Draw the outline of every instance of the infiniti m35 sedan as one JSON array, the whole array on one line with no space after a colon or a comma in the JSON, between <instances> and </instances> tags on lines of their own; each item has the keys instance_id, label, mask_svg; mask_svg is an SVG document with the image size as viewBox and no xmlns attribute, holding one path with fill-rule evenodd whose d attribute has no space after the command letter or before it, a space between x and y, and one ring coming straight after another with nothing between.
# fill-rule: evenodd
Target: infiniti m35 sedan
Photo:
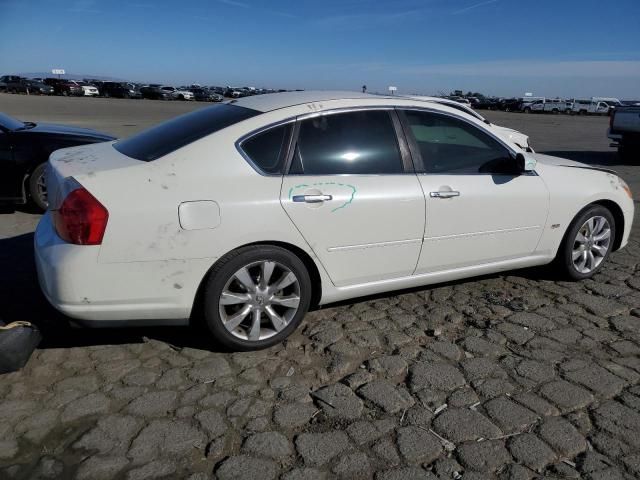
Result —
<instances>
[{"instance_id":1,"label":"infiniti m35 sedan","mask_svg":"<svg viewBox=\"0 0 640 480\"><path fill-rule=\"evenodd\" d=\"M615 173L566 160L524 151L474 116L442 104L414 99L339 92L291 92L249 97L191 112L124 140L60 150L50 156L47 175L49 210L36 228L35 251L40 284L48 300L60 311L90 326L184 324L202 317L216 341L237 351L263 348L284 340L296 327L310 307L362 296L519 268L552 263L567 277L578 281L595 275L612 252L625 246L630 234L634 206L628 186Z\"/></svg>"}]
</instances>

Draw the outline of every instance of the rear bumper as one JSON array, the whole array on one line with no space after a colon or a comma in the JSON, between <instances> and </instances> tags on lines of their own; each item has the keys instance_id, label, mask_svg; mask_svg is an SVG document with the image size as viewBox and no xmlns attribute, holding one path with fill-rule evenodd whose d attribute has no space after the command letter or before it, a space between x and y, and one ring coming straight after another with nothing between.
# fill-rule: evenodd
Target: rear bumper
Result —
<instances>
[{"instance_id":1,"label":"rear bumper","mask_svg":"<svg viewBox=\"0 0 640 480\"><path fill-rule=\"evenodd\" d=\"M80 246L68 244L58 237L52 225L51 213L47 212L41 219L34 236L35 258L40 287L44 295L53 307L70 317L92 326L179 325L187 324L199 282L166 272L164 278L159 270L168 268L165 261L163 267L154 262L117 263L107 264L99 263L100 246ZM181 269L186 266L181 262Z\"/></svg>"}]
</instances>

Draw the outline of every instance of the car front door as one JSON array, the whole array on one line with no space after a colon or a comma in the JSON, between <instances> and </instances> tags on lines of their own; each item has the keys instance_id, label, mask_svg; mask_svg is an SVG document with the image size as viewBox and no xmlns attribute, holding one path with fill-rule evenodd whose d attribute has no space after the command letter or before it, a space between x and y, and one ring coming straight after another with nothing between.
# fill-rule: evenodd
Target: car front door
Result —
<instances>
[{"instance_id":1,"label":"car front door","mask_svg":"<svg viewBox=\"0 0 640 480\"><path fill-rule=\"evenodd\" d=\"M366 109L348 112L332 112L299 119L289 174L284 176L280 203L322 264L336 286L352 285L413 275L419 256L425 221L425 200L420 184L412 166L404 138L394 109L376 110Z\"/></svg>"},{"instance_id":2,"label":"car front door","mask_svg":"<svg viewBox=\"0 0 640 480\"><path fill-rule=\"evenodd\" d=\"M545 225L549 204L548 191L542 179L533 172L519 172L509 149L493 136L469 121L444 113L420 110L407 110L400 113L413 155L422 172L418 174L427 202L424 242L416 274L440 271L530 256L535 250Z\"/></svg>"}]
</instances>

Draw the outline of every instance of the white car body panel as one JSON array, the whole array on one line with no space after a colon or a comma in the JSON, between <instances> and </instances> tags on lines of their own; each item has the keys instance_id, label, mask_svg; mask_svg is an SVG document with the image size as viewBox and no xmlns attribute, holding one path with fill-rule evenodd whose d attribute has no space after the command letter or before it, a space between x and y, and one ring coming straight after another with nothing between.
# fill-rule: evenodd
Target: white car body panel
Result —
<instances>
[{"instance_id":1,"label":"white car body panel","mask_svg":"<svg viewBox=\"0 0 640 480\"><path fill-rule=\"evenodd\" d=\"M427 199L427 222L422 252L416 273L427 273L524 257L533 254L546 224L549 202L549 194L543 181L538 175L522 175L514 178L485 175L437 175L419 174L419 178ZM459 192L460 196L452 198L431 197L429 193L448 190Z\"/></svg>"},{"instance_id":2,"label":"white car body panel","mask_svg":"<svg viewBox=\"0 0 640 480\"><path fill-rule=\"evenodd\" d=\"M288 215L310 245L326 269L334 284L339 286L413 275L420 252L425 220L425 200L419 181L415 175L351 175L343 176L285 176L282 185L281 202ZM334 198L329 202L310 204L291 200L298 195L330 195ZM375 211L375 221L371 218Z\"/></svg>"},{"instance_id":3,"label":"white car body panel","mask_svg":"<svg viewBox=\"0 0 640 480\"><path fill-rule=\"evenodd\" d=\"M494 132L493 133L507 143L513 143L515 144L524 150L531 149L529 141L529 137L525 134L516 130L505 127L500 126L493 124L487 126Z\"/></svg>"},{"instance_id":4,"label":"white car body panel","mask_svg":"<svg viewBox=\"0 0 640 480\"><path fill-rule=\"evenodd\" d=\"M48 182L53 209L61 203L68 177L83 186L110 211L102 246L81 246L64 243L53 230L50 212L42 218L35 235L36 260L41 286L50 302L67 315L96 325L164 323L187 324L199 287L216 260L237 248L256 243L276 243L305 253L316 266L321 284L321 304L377 293L546 263L553 259L568 224L581 209L593 201L611 200L622 208L626 220L622 245L627 243L634 207L615 175L589 169L564 167L573 162L537 155L536 173L495 184L492 176L401 175L389 176L350 175L325 177L261 175L241 155L235 141L263 127L304 115L319 115L331 110L373 107L426 108L461 117L460 112L445 106L408 99L337 92L299 92L243 98L234 103L265 112L226 128L151 162L137 161L116 151L110 142L57 151L51 156ZM352 187L358 193L341 209L292 202L293 191L318 190L346 204ZM192 225L210 228L185 228L185 217L180 218L181 205L191 202L206 202L205 212L213 212L217 218L188 218ZM431 199L428 193L445 185L461 190L460 198ZM492 128L478 119L465 120L490 133ZM511 139L500 137L515 152L519 148Z\"/></svg>"}]
</instances>

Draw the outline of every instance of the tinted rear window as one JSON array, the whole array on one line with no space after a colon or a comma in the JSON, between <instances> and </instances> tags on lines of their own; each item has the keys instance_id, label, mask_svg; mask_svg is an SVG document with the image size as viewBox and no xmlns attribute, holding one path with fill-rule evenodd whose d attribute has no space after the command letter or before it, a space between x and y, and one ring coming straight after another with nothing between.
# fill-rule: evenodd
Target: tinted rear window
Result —
<instances>
[{"instance_id":1,"label":"tinted rear window","mask_svg":"<svg viewBox=\"0 0 640 480\"><path fill-rule=\"evenodd\" d=\"M141 161L151 161L157 159L206 136L249 118L259 115L258 111L242 107L225 104L201 109L168 121L114 144L114 148L123 154Z\"/></svg>"}]
</instances>

